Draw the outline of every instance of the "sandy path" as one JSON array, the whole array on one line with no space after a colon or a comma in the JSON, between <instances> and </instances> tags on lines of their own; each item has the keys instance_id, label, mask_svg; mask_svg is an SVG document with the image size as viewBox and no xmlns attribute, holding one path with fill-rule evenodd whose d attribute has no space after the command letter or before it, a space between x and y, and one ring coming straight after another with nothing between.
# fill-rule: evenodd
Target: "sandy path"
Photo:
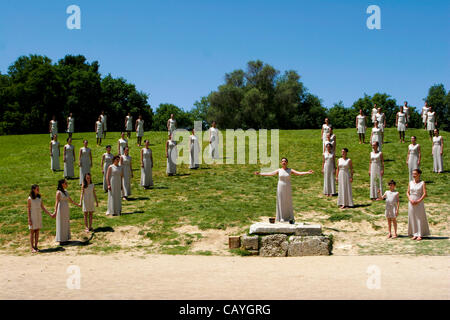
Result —
<instances>
[{"instance_id":1,"label":"sandy path","mask_svg":"<svg viewBox=\"0 0 450 320\"><path fill-rule=\"evenodd\" d=\"M19 256L0 255L0 299L449 299L450 287L449 257L432 256L411 257L405 256L346 256L283 258L200 256L182 256L154 255L143 257L127 255L108 255L60 256L40 254L35 256ZM66 283L69 276L66 269L71 265L80 266L81 276L81 289L68 289ZM380 289L368 289L367 284L368 275L367 268L372 265L379 266L381 273Z\"/></svg>"}]
</instances>

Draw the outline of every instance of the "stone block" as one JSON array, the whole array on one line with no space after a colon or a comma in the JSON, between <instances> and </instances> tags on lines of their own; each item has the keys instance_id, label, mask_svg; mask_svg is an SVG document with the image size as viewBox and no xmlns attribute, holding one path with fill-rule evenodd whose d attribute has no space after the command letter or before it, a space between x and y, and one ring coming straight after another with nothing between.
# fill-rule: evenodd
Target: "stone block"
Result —
<instances>
[{"instance_id":1,"label":"stone block","mask_svg":"<svg viewBox=\"0 0 450 320\"><path fill-rule=\"evenodd\" d=\"M294 223L296 224L281 223L277 223L273 224L269 223L256 223L250 226L250 234L258 234L262 235L267 234L282 234L302 236L318 236L322 234L322 230L321 225L316 224Z\"/></svg>"},{"instance_id":2,"label":"stone block","mask_svg":"<svg viewBox=\"0 0 450 320\"><path fill-rule=\"evenodd\" d=\"M331 248L330 243L331 240L326 236L308 236L304 237L300 236L292 236L289 238L288 251L288 256L308 256L329 255L331 254L330 249Z\"/></svg>"},{"instance_id":3,"label":"stone block","mask_svg":"<svg viewBox=\"0 0 450 320\"><path fill-rule=\"evenodd\" d=\"M261 247L259 251L259 255L265 257L285 257L287 254L288 246L287 235L283 234L272 234L274 235L269 235L261 237Z\"/></svg>"},{"instance_id":4,"label":"stone block","mask_svg":"<svg viewBox=\"0 0 450 320\"><path fill-rule=\"evenodd\" d=\"M241 238L241 245L244 249L249 250L258 250L259 248L259 238L260 237L256 236L243 235Z\"/></svg>"}]
</instances>

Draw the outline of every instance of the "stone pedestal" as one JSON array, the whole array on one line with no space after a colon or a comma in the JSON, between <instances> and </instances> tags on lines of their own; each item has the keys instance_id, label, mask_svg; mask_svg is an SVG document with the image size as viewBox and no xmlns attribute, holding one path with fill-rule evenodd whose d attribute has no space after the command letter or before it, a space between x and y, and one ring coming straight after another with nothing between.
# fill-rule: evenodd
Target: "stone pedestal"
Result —
<instances>
[{"instance_id":1,"label":"stone pedestal","mask_svg":"<svg viewBox=\"0 0 450 320\"><path fill-rule=\"evenodd\" d=\"M264 257L309 256L330 255L332 250L332 237L322 234L322 226L317 224L299 223L294 224L282 223L277 223L273 224L267 223L256 223L250 226L250 235L245 235L241 237L241 248Z\"/></svg>"}]
</instances>

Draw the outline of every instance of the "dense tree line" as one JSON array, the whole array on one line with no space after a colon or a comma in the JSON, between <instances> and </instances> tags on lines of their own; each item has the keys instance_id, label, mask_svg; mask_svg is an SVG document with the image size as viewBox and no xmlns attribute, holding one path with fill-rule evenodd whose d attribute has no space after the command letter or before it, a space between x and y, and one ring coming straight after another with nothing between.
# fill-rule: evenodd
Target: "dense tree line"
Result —
<instances>
[{"instance_id":1,"label":"dense tree line","mask_svg":"<svg viewBox=\"0 0 450 320\"><path fill-rule=\"evenodd\" d=\"M121 78L115 79L109 75L102 78L99 72L99 65L97 61L88 64L85 57L68 55L54 64L48 57L36 55L19 57L8 69L8 74L0 74L0 134L12 134L39 133L48 132L48 124L54 114L59 124L59 132L65 131L67 117L71 111L76 119L75 125L76 131L93 131L95 120L103 109L111 119L124 119L127 113L130 112L135 116L142 114L145 121L151 124L152 118L152 110L147 102L148 96L144 93L137 91L134 85ZM123 121L108 121L108 130L123 130Z\"/></svg>"},{"instance_id":2,"label":"dense tree line","mask_svg":"<svg viewBox=\"0 0 450 320\"><path fill-rule=\"evenodd\" d=\"M301 81L300 75L295 71L289 70L282 73L273 67L258 60L248 62L246 70L238 69L224 75L224 83L208 95L195 102L190 111L185 111L181 108L169 103L159 104L154 113L148 102L148 94L137 91L135 86L122 78L113 78L110 74L104 77L100 75L98 61L88 63L85 57L68 55L55 64L45 56L31 55L19 57L9 68L7 74L0 74L0 134L39 133L47 132L48 123L54 114L58 119L60 132L65 130L65 120L70 112L81 121L76 121L76 131L93 131L96 118L103 109L108 116L108 131L119 131L123 129L125 115L129 112L136 118L140 113L145 121L145 130L164 131L170 114L174 113L179 128L191 128L195 120L202 121L205 130L212 121L217 121L219 128L256 128L302 129L320 128L325 117L329 118L332 125L337 128L355 127L355 118L361 108L368 117L375 103L385 112L388 127L394 126L396 115L403 101L399 103L386 93L377 93L372 96L365 95L346 108L341 101L326 109L319 98L308 91ZM449 108L450 94L441 83L431 86L425 99L433 107L437 114L439 128L450 130ZM418 128L422 126L420 113L422 106L412 106L409 126Z\"/></svg>"}]
</instances>

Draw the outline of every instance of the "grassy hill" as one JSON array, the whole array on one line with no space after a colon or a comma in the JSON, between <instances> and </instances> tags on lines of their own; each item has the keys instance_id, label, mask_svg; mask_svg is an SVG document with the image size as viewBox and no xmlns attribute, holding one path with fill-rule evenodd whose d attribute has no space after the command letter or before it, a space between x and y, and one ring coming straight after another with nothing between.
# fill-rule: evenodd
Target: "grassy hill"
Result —
<instances>
[{"instance_id":1,"label":"grassy hill","mask_svg":"<svg viewBox=\"0 0 450 320\"><path fill-rule=\"evenodd\" d=\"M147 132L145 138L150 139L154 160L153 176L156 188L147 191L140 187L139 149L134 135L130 142L134 173L132 198L123 204L123 217L106 218L107 195L103 193L100 163L104 148L95 146L95 133L76 133L73 138L77 157L84 138L88 139L93 153L93 176L100 205L94 216L95 234L84 233L82 209L71 207L71 228L74 245L60 250L54 241L56 222L44 214L39 247L57 251L88 253L131 251L146 253L192 254L226 254L226 235L244 233L252 222L264 220L275 215L277 177L257 177L252 173L260 169L260 165L202 165L198 171L189 170L188 165L178 166L178 176L166 177L164 148L167 132ZM368 173L370 144L359 145L355 129L335 130L338 150L347 147L355 169L353 192L356 209L339 210L336 197L330 198L322 196L321 149L320 130L280 131L280 155L288 158L290 167L303 171L313 169L316 174L292 178L294 209L297 221L317 222L324 225L324 232L333 234L335 239L335 254L427 254L444 255L449 253L448 229L449 225L449 172L439 175L432 173L431 143L425 131L420 129L407 130L407 139L415 134L422 147L422 168L429 195L424 201L433 238L417 243L404 237L394 240L386 240L387 229L384 216L384 202L369 200L369 178ZM0 136L0 188L2 192L0 199L0 250L21 254L29 251L26 202L31 184L39 183L44 204L53 212L57 180L63 177L63 171L54 173L50 170L49 137L44 135ZM386 129L386 143L383 147L385 162L384 184L391 179L396 180L401 197L399 224L399 234L407 235L407 202L406 193L408 174L406 163L407 144L399 144L396 129ZM69 191L74 201L79 201L80 192L77 180L69 180ZM442 131L445 140L444 169L449 170L448 152L449 134ZM118 133L110 133L102 145L110 144L117 150ZM59 140L63 146L67 135L60 134Z\"/></svg>"}]
</instances>

